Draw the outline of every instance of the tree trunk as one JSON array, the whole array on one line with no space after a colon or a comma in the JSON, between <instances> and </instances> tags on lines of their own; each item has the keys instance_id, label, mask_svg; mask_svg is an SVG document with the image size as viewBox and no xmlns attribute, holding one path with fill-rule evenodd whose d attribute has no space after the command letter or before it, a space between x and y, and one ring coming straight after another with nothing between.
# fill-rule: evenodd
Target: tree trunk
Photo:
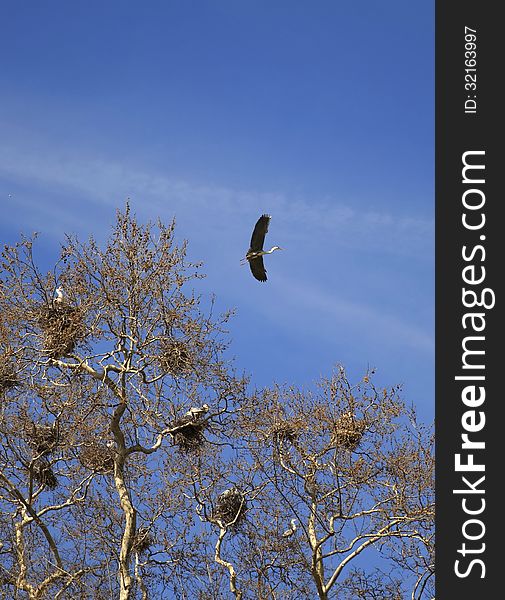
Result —
<instances>
[{"instance_id":1,"label":"tree trunk","mask_svg":"<svg viewBox=\"0 0 505 600\"><path fill-rule=\"evenodd\" d=\"M134 580L130 569L131 554L136 528L136 510L132 504L124 478L124 455L119 455L116 461L114 475L115 484L119 495L120 504L125 516L125 525L121 545L119 560L119 575L120 593L119 600L129 600L131 596Z\"/></svg>"},{"instance_id":2,"label":"tree trunk","mask_svg":"<svg viewBox=\"0 0 505 600\"><path fill-rule=\"evenodd\" d=\"M311 569L313 578L315 582L319 599L322 600L327 600L327 593L324 581L324 567L322 557L322 552L321 545L318 543L316 529L316 523L317 505L313 499L308 524L308 528L309 540L312 551L312 565Z\"/></svg>"}]
</instances>

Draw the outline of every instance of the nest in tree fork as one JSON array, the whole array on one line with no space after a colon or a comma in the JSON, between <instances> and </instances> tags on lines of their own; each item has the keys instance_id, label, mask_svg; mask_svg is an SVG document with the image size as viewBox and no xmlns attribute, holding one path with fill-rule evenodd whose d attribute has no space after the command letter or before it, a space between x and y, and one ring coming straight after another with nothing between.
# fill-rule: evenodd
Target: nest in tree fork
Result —
<instances>
[{"instance_id":1,"label":"nest in tree fork","mask_svg":"<svg viewBox=\"0 0 505 600\"><path fill-rule=\"evenodd\" d=\"M366 428L365 422L361 419L356 419L351 413L345 413L336 420L333 425L332 436L332 441L333 445L351 451L355 450L361 441Z\"/></svg>"},{"instance_id":2,"label":"nest in tree fork","mask_svg":"<svg viewBox=\"0 0 505 600\"><path fill-rule=\"evenodd\" d=\"M34 479L40 484L52 490L56 488L58 484L58 481L54 473L50 464L46 459L40 458L35 461L32 467L32 471Z\"/></svg>"},{"instance_id":3,"label":"nest in tree fork","mask_svg":"<svg viewBox=\"0 0 505 600\"><path fill-rule=\"evenodd\" d=\"M179 340L175 340L164 343L158 359L161 368L168 374L176 376L180 376L191 371L193 364L192 356L185 343Z\"/></svg>"},{"instance_id":4,"label":"nest in tree fork","mask_svg":"<svg viewBox=\"0 0 505 600\"><path fill-rule=\"evenodd\" d=\"M17 377L17 372L14 366L11 361L11 356L8 354L2 353L4 354L0 354L0 393L12 388L18 386L20 382Z\"/></svg>"},{"instance_id":5,"label":"nest in tree fork","mask_svg":"<svg viewBox=\"0 0 505 600\"><path fill-rule=\"evenodd\" d=\"M136 533L133 541L132 550L135 552L142 553L148 551L150 547L154 544L154 538L149 534L149 529L144 527L140 527Z\"/></svg>"},{"instance_id":6,"label":"nest in tree fork","mask_svg":"<svg viewBox=\"0 0 505 600\"><path fill-rule=\"evenodd\" d=\"M5 585L5 586L10 585L15 585L17 579L16 575L12 573L12 572L5 569L5 567L1 567L0 570L0 588Z\"/></svg>"},{"instance_id":7,"label":"nest in tree fork","mask_svg":"<svg viewBox=\"0 0 505 600\"><path fill-rule=\"evenodd\" d=\"M301 430L305 428L306 424L305 420L298 418L280 419L276 420L271 428L271 434L277 442L294 442L298 436Z\"/></svg>"},{"instance_id":8,"label":"nest in tree fork","mask_svg":"<svg viewBox=\"0 0 505 600\"><path fill-rule=\"evenodd\" d=\"M111 474L114 470L114 449L100 444L90 444L82 449L79 455L79 460L84 467L100 474Z\"/></svg>"},{"instance_id":9,"label":"nest in tree fork","mask_svg":"<svg viewBox=\"0 0 505 600\"><path fill-rule=\"evenodd\" d=\"M187 452L194 452L199 450L205 442L204 432L207 424L205 420L199 419L195 419L189 416L184 416L175 421L172 426L173 433L172 434L175 444L177 444L180 450Z\"/></svg>"},{"instance_id":10,"label":"nest in tree fork","mask_svg":"<svg viewBox=\"0 0 505 600\"><path fill-rule=\"evenodd\" d=\"M60 433L59 428L56 424L50 425L37 424L32 422L26 424L25 433L28 443L34 450L35 454L40 455L48 454L55 449L59 442L60 438Z\"/></svg>"},{"instance_id":11,"label":"nest in tree fork","mask_svg":"<svg viewBox=\"0 0 505 600\"><path fill-rule=\"evenodd\" d=\"M45 353L51 358L57 358L68 355L73 352L78 342L85 338L86 331L83 316L79 308L60 304L42 306L39 311L38 319L38 323L43 333L43 348Z\"/></svg>"},{"instance_id":12,"label":"nest in tree fork","mask_svg":"<svg viewBox=\"0 0 505 600\"><path fill-rule=\"evenodd\" d=\"M219 496L212 517L220 521L225 526L230 526L234 527L240 524L245 516L247 505L245 498L241 491L236 488L232 488L225 491Z\"/></svg>"}]
</instances>

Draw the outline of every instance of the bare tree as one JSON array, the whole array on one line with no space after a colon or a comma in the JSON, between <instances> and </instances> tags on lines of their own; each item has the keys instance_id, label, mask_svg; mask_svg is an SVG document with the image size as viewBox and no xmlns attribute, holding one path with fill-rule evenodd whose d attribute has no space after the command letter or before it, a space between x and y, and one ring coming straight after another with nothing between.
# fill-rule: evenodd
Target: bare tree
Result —
<instances>
[{"instance_id":1,"label":"bare tree","mask_svg":"<svg viewBox=\"0 0 505 600\"><path fill-rule=\"evenodd\" d=\"M228 342L225 327L231 313L214 317L214 305L191 292L191 281L200 276L199 266L186 262L186 243L176 244L173 224L140 225L126 206L104 247L68 236L55 267L43 271L34 260L34 239L24 239L2 252L0 283L0 598L56 599L175 598L183 600L339 598L405 598L407 582L412 599L428 598L433 582L433 455L430 429L419 424L398 398L398 389L376 389L370 372L356 385L351 385L342 367L312 391L278 386L250 393L246 377L237 375L231 362L225 359ZM373 570L361 558L373 552Z\"/></svg>"},{"instance_id":2,"label":"bare tree","mask_svg":"<svg viewBox=\"0 0 505 600\"><path fill-rule=\"evenodd\" d=\"M103 250L92 239L84 244L68 237L56 267L43 275L33 259L33 240L25 240L3 251L0 296L0 386L1 390L0 521L3 534L0 579L8 597L15 597L13 589L31 599L75 597L132 598L137 594L146 599L150 589L184 587L182 573L197 571L198 542L190 533L194 525L194 507L183 492L205 446L225 438L227 423L245 398L245 379L236 377L222 355L226 347L224 327L229 315L213 318L211 304L206 315L200 308L200 298L185 293L182 286L198 275L198 266L185 263L185 244L175 245L174 225L140 226L127 208L119 217L110 240Z\"/></svg>"},{"instance_id":3,"label":"bare tree","mask_svg":"<svg viewBox=\"0 0 505 600\"><path fill-rule=\"evenodd\" d=\"M250 411L243 412L241 425L252 467L247 475L247 484L258 492L249 510L243 532L229 548L229 562L241 566L236 585L250 591L243 598L379 598L432 597L434 505L433 488L434 466L432 430L416 422L415 413L400 401L398 388L377 389L372 381L374 373L367 373L357 385L351 385L342 367L338 367L330 378L322 380L315 391L276 387L262 392ZM366 555L381 571L364 571Z\"/></svg>"}]
</instances>

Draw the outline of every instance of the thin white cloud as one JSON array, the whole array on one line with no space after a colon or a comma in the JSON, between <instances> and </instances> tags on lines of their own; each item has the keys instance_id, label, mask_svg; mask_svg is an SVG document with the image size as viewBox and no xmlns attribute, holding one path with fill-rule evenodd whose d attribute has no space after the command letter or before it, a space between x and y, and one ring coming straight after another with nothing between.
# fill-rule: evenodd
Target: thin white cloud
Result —
<instances>
[{"instance_id":1,"label":"thin white cloud","mask_svg":"<svg viewBox=\"0 0 505 600\"><path fill-rule=\"evenodd\" d=\"M66 206L72 211L78 210L84 200L91 208L108 207L111 213L128 197L132 198L136 210L143 216L169 218L174 214L184 219L198 234L205 229L212 236L211 226L216 232L225 229L231 235L238 230L243 237L241 223L252 223L258 212L265 210L274 214L277 234L288 243L294 240L299 244L321 243L331 238L332 245L361 248L380 249L391 253L400 248L402 253L418 256L432 252L433 220L409 215L394 215L374 210L356 210L350 201L339 201L331 198L315 199L293 198L280 193L267 193L185 181L118 162L75 155L69 152L31 152L27 149L0 145L0 173L4 179L40 188L41 193L64 196ZM42 202L37 198L23 196L15 198L18 208L47 212L53 222L62 212L57 200ZM96 214L90 209L90 222L86 224L86 211L82 211L77 222L83 229L95 223ZM15 214L7 215L12 221L18 218ZM7 198L8 190L2 190L2 196Z\"/></svg>"},{"instance_id":2,"label":"thin white cloud","mask_svg":"<svg viewBox=\"0 0 505 600\"><path fill-rule=\"evenodd\" d=\"M314 282L300 282L276 273L275 277L269 282L274 291L264 303L254 298L254 308L263 314L264 318L271 319L292 329L294 323L298 323L299 330L303 329L303 337L311 333L315 336L342 341L342 332L355 336L355 343L368 348L371 344L386 347L408 348L417 352L433 354L434 350L434 336L432 332L417 326L393 314L386 308L360 302L352 301L320 287Z\"/></svg>"}]
</instances>

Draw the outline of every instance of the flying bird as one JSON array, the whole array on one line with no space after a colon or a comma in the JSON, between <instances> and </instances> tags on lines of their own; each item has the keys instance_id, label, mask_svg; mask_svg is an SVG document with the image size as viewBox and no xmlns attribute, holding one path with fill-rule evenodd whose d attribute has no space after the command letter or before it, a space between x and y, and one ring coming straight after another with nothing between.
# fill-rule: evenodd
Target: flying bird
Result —
<instances>
[{"instance_id":1,"label":"flying bird","mask_svg":"<svg viewBox=\"0 0 505 600\"><path fill-rule=\"evenodd\" d=\"M274 246L268 251L263 250L264 239L267 232L271 215L263 214L257 221L253 231L249 248L243 261L243 265L247 259L253 276L259 281L264 282L267 280L266 270L264 266L263 257L264 255L273 253L274 251L283 249L278 246Z\"/></svg>"},{"instance_id":2,"label":"flying bird","mask_svg":"<svg viewBox=\"0 0 505 600\"><path fill-rule=\"evenodd\" d=\"M282 534L282 537L287 538L293 536L297 529L296 520L295 518L291 519L289 528Z\"/></svg>"},{"instance_id":3,"label":"flying bird","mask_svg":"<svg viewBox=\"0 0 505 600\"><path fill-rule=\"evenodd\" d=\"M56 291L56 296L54 300L54 302L59 304L63 302L63 288L61 287L57 287L55 291Z\"/></svg>"},{"instance_id":4,"label":"flying bird","mask_svg":"<svg viewBox=\"0 0 505 600\"><path fill-rule=\"evenodd\" d=\"M204 404L200 407L192 407L185 413L184 417L189 417L195 420L200 416L208 412L209 408L209 404Z\"/></svg>"}]
</instances>

